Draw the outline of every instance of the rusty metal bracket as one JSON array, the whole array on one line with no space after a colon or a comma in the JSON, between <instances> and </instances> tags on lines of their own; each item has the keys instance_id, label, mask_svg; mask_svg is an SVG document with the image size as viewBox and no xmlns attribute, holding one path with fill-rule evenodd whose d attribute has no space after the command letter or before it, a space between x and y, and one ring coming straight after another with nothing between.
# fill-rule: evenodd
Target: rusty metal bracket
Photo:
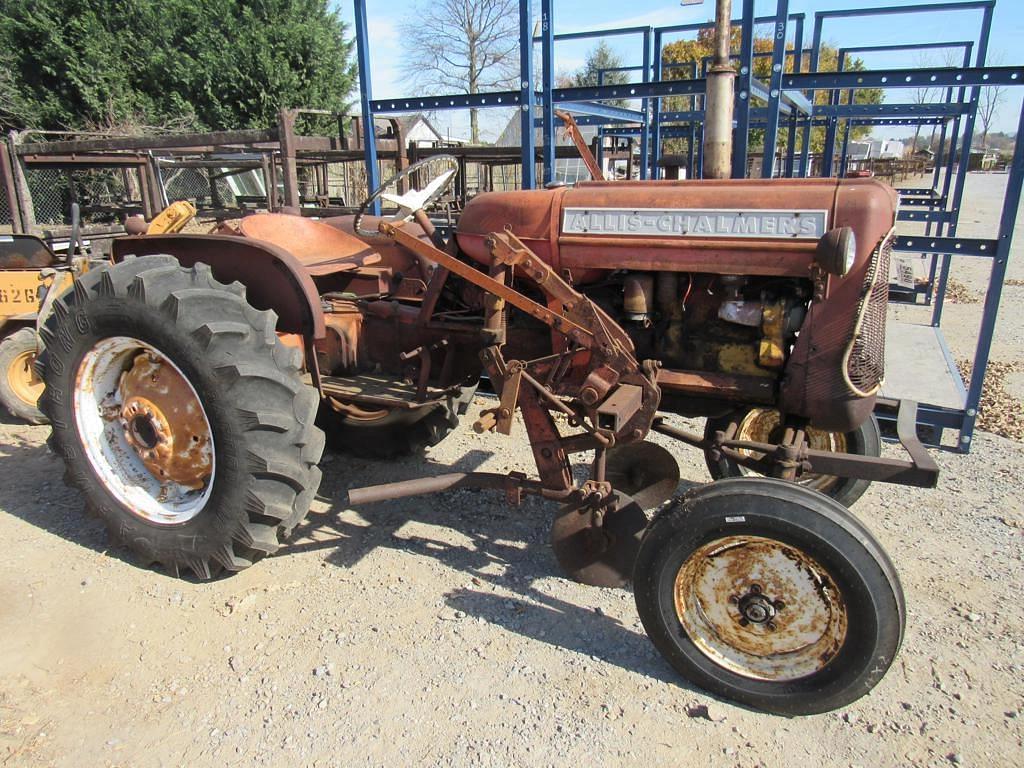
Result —
<instances>
[{"instance_id":1,"label":"rusty metal bracket","mask_svg":"<svg viewBox=\"0 0 1024 768\"><path fill-rule=\"evenodd\" d=\"M733 440L731 435L720 431L710 440L689 432L670 426L658 418L652 423L652 430L703 450L717 452L739 465L766 475L775 475L780 458L793 463L798 478L804 472L929 488L937 486L939 467L918 438L916 432L917 403L902 399L898 402L897 433L900 443L910 457L910 461L808 449L805 441L798 446ZM752 456L740 451L751 451L761 456Z\"/></svg>"},{"instance_id":2,"label":"rusty metal bracket","mask_svg":"<svg viewBox=\"0 0 1024 768\"><path fill-rule=\"evenodd\" d=\"M565 317L557 314L513 289L429 244L405 232L401 226L383 221L380 225L381 231L393 238L397 243L407 248L416 255L432 259L444 268L506 301L512 305L581 343L593 336L590 331Z\"/></svg>"},{"instance_id":3,"label":"rusty metal bracket","mask_svg":"<svg viewBox=\"0 0 1024 768\"><path fill-rule=\"evenodd\" d=\"M557 109L554 114L563 121L565 134L574 144L593 180L605 180L605 176L589 147L584 141L574 117L570 113Z\"/></svg>"}]
</instances>

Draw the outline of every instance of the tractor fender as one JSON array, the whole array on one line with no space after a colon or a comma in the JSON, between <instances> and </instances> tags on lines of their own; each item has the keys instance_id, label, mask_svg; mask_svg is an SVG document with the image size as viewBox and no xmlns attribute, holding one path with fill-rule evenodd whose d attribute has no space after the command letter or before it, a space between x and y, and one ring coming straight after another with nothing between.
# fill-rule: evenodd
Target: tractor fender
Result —
<instances>
[{"instance_id":1,"label":"tractor fender","mask_svg":"<svg viewBox=\"0 0 1024 768\"><path fill-rule=\"evenodd\" d=\"M325 334L324 318L318 292L311 278L294 256L272 244L243 238L220 235L149 235L119 238L113 242L112 257L115 264L130 255L140 256L162 254L172 255L186 268L202 262L210 267L215 278L222 283L240 282L246 289L247 301L258 309L272 309L278 316L278 331L299 334L307 338L322 339Z\"/></svg>"}]
</instances>

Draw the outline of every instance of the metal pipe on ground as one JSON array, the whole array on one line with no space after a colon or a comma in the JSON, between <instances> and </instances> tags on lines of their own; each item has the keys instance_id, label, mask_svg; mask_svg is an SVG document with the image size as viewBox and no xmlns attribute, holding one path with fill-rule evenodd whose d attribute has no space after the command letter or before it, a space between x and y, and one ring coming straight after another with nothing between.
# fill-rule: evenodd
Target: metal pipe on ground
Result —
<instances>
[{"instance_id":1,"label":"metal pipe on ground","mask_svg":"<svg viewBox=\"0 0 1024 768\"><path fill-rule=\"evenodd\" d=\"M706 77L706 105L703 150L703 174L704 178L723 179L731 177L731 167L735 71L730 62L731 28L732 0L717 0L716 9L715 46L714 59Z\"/></svg>"},{"instance_id":2,"label":"metal pipe on ground","mask_svg":"<svg viewBox=\"0 0 1024 768\"><path fill-rule=\"evenodd\" d=\"M470 473L453 473L436 476L352 489L348 491L347 504L354 506L434 493L463 488L488 489L537 494L549 498L564 498L567 494L563 492L547 489L538 481L515 476L495 473L472 472Z\"/></svg>"}]
</instances>

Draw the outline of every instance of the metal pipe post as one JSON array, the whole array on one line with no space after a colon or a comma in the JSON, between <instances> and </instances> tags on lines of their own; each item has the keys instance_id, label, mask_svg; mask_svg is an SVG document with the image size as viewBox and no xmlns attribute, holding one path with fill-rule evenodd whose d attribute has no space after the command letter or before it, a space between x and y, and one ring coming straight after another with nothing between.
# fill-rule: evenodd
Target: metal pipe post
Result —
<instances>
[{"instance_id":1,"label":"metal pipe post","mask_svg":"<svg viewBox=\"0 0 1024 768\"><path fill-rule=\"evenodd\" d=\"M730 177L731 167L735 72L730 61L732 0L716 0L716 16L714 61L706 76L705 119L704 124L702 172L706 178L721 179Z\"/></svg>"},{"instance_id":2,"label":"metal pipe post","mask_svg":"<svg viewBox=\"0 0 1024 768\"><path fill-rule=\"evenodd\" d=\"M748 169L748 154L750 115L750 109L753 75L754 0L743 0L742 30L739 60L740 64L738 87L738 91L735 95L735 126L732 159L732 178L746 178Z\"/></svg>"},{"instance_id":3,"label":"metal pipe post","mask_svg":"<svg viewBox=\"0 0 1024 768\"><path fill-rule=\"evenodd\" d=\"M641 179L645 180L649 178L650 158L649 148L650 110L650 99L644 98L641 101L643 116L641 120L640 159L639 175ZM650 82L651 58L651 44L652 28L646 28L643 34L643 66L642 83Z\"/></svg>"},{"instance_id":4,"label":"metal pipe post","mask_svg":"<svg viewBox=\"0 0 1024 768\"><path fill-rule=\"evenodd\" d=\"M534 113L536 101L535 92L532 81L533 75L533 50L531 0L519 0L520 58L520 122L522 173L522 189L532 189L536 188L536 139L534 125ZM545 93L545 101L551 101L551 91Z\"/></svg>"},{"instance_id":5,"label":"metal pipe post","mask_svg":"<svg viewBox=\"0 0 1024 768\"><path fill-rule=\"evenodd\" d=\"M660 118L661 104L661 98L654 98L651 133L652 178L656 180L661 176L659 165L662 152L661 147L661 122ZM661 81L663 76L662 57L662 34L660 30L655 30L654 36L653 81Z\"/></svg>"},{"instance_id":6,"label":"metal pipe post","mask_svg":"<svg viewBox=\"0 0 1024 768\"><path fill-rule=\"evenodd\" d=\"M554 179L556 161L555 156L555 144L554 105L552 95L555 84L554 59L553 0L541 0L541 33L543 84L544 97L542 111L543 135L543 184L551 183Z\"/></svg>"},{"instance_id":7,"label":"metal pipe post","mask_svg":"<svg viewBox=\"0 0 1024 768\"><path fill-rule=\"evenodd\" d=\"M959 115L955 119L950 141L949 163L944 181L942 195L951 213L951 217L945 229L947 235L955 236L970 159L970 152L980 97L980 87L971 87L969 100L970 110L962 122ZM951 254L944 254L939 272L939 280L932 312L932 326L938 327L941 322L952 259ZM992 8L985 8L976 61L977 66L984 66L990 30ZM964 53L964 68L970 64L971 50L969 46ZM963 104L967 90L961 87L958 91L958 101ZM956 185L952 185L954 164L956 168ZM963 131L958 150L957 146L961 123Z\"/></svg>"},{"instance_id":8,"label":"metal pipe post","mask_svg":"<svg viewBox=\"0 0 1024 768\"><path fill-rule=\"evenodd\" d=\"M357 46L357 59L359 72L363 138L364 146L368 197L379 186L379 176L373 114L371 107L372 93L370 69L368 33L366 14L366 0L354 0L356 42ZM380 215L380 203L378 199L371 204L370 211L371 215Z\"/></svg>"},{"instance_id":9,"label":"metal pipe post","mask_svg":"<svg viewBox=\"0 0 1024 768\"><path fill-rule=\"evenodd\" d=\"M777 13L773 31L773 43L772 68L768 83L770 100L763 149L762 178L769 178L773 177L777 142L782 82L785 64L788 11L789 0L777 0Z\"/></svg>"}]
</instances>

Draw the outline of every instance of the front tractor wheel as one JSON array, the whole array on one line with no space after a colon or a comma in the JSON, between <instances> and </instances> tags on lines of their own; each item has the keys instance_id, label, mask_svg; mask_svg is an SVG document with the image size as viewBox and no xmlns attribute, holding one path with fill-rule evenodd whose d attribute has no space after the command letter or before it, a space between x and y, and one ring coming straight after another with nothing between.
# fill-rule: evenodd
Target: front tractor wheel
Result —
<instances>
[{"instance_id":1,"label":"front tractor wheel","mask_svg":"<svg viewBox=\"0 0 1024 768\"><path fill-rule=\"evenodd\" d=\"M38 401L43 389L43 384L34 367L38 347L35 331L31 328L23 328L0 340L0 402L13 416L32 424L43 424L46 420L38 405Z\"/></svg>"},{"instance_id":2,"label":"front tractor wheel","mask_svg":"<svg viewBox=\"0 0 1024 768\"><path fill-rule=\"evenodd\" d=\"M870 532L843 506L821 494L781 480L764 478L738 478L719 481L689 492L655 519L643 538L634 571L634 597L645 630L663 656L683 676L712 693L769 712L787 715L808 715L840 708L865 695L879 682L894 659L902 640L905 621L904 597L894 567Z\"/></svg>"},{"instance_id":3,"label":"front tractor wheel","mask_svg":"<svg viewBox=\"0 0 1024 768\"><path fill-rule=\"evenodd\" d=\"M712 439L716 431L725 431L733 420L738 425L734 439L751 442L776 443L782 438L783 424L778 410L756 407L720 418L708 418L705 429L705 439ZM832 432L810 427L806 430L807 445L811 449L873 457L881 456L881 436L877 421L873 415L856 429L849 432ZM799 485L821 492L849 508L866 492L871 483L867 480L804 472L796 481ZM709 451L704 456L709 472L714 479L737 477L756 476L755 472L724 456L713 457ZM740 449L741 453L757 458L761 454L745 449Z\"/></svg>"},{"instance_id":4,"label":"front tractor wheel","mask_svg":"<svg viewBox=\"0 0 1024 768\"><path fill-rule=\"evenodd\" d=\"M205 264L185 270L171 256L151 256L88 272L57 303L42 332L46 347L41 359L46 388L39 404L53 425L52 445L66 463L66 481L83 495L87 508L104 520L113 538L125 544L147 563L158 562L178 573L187 568L200 578L209 578L222 570L238 571L275 550L307 512L321 479L317 463L324 447L323 433L313 425L319 400L316 391L301 381L301 354L277 340L275 315L247 304L242 286L218 284Z\"/></svg>"}]
</instances>

